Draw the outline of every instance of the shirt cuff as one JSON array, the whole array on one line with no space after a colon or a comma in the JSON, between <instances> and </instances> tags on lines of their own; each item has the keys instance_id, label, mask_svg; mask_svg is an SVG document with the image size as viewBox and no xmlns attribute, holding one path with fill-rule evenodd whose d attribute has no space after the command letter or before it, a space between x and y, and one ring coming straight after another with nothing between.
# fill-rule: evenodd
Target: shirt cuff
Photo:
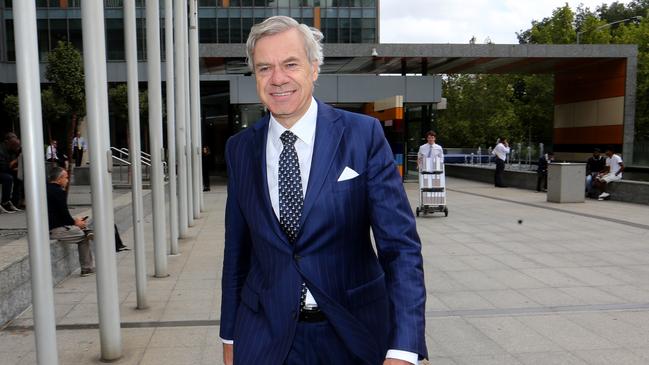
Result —
<instances>
[{"instance_id":1,"label":"shirt cuff","mask_svg":"<svg viewBox=\"0 0 649 365\"><path fill-rule=\"evenodd\" d=\"M389 349L386 355L386 358L390 358L395 359L406 361L414 365L418 364L418 354L411 352L399 350Z\"/></svg>"},{"instance_id":2,"label":"shirt cuff","mask_svg":"<svg viewBox=\"0 0 649 365\"><path fill-rule=\"evenodd\" d=\"M228 344L232 345L234 342L235 341L221 338L222 343L224 344Z\"/></svg>"}]
</instances>

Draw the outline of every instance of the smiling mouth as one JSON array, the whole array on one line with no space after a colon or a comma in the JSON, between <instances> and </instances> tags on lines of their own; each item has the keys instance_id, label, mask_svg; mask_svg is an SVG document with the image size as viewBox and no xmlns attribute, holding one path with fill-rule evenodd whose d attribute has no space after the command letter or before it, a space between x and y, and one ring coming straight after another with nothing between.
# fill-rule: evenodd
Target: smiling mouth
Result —
<instances>
[{"instance_id":1,"label":"smiling mouth","mask_svg":"<svg viewBox=\"0 0 649 365\"><path fill-rule=\"evenodd\" d=\"M271 96L278 97L288 96L295 92L293 91L284 91L286 92L281 92L271 93Z\"/></svg>"}]
</instances>

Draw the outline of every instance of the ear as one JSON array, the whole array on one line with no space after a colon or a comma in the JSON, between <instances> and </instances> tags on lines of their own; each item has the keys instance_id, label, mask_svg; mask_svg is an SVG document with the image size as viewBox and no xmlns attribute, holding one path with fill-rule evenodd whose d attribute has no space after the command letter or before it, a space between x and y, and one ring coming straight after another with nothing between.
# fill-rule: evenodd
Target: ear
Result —
<instances>
[{"instance_id":1,"label":"ear","mask_svg":"<svg viewBox=\"0 0 649 365\"><path fill-rule=\"evenodd\" d=\"M312 81L315 82L318 78L319 74L318 69L318 63L317 61L313 61L311 64L312 72Z\"/></svg>"}]
</instances>

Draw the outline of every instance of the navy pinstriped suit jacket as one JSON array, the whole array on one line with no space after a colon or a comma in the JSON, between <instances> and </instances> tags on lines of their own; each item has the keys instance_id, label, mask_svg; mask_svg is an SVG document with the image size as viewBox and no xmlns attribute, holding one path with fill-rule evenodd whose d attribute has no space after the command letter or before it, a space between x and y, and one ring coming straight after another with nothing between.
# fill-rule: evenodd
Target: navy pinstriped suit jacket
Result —
<instances>
[{"instance_id":1,"label":"navy pinstriped suit jacket","mask_svg":"<svg viewBox=\"0 0 649 365\"><path fill-rule=\"evenodd\" d=\"M366 364L381 364L388 349L410 351L427 358L424 331L425 291L420 241L415 226L415 221L388 145L378 121L370 117L339 110L318 102L318 114L311 168L298 237L294 245L289 244L272 209L267 184L265 156L269 117L264 117L255 125L230 138L225 149L229 175L226 211L225 249L222 281L221 338L234 339L235 364L282 364L291 347L296 327L301 283L305 282L319 305L350 351ZM345 166L355 170L360 176L341 182L337 181ZM370 227L374 235L378 257L371 244Z\"/></svg>"}]
</instances>

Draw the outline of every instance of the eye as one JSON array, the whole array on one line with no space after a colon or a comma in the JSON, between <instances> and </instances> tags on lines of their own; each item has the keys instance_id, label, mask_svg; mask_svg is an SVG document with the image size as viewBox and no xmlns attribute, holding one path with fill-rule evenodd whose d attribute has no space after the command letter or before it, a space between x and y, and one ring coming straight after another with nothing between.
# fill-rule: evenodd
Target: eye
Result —
<instances>
[{"instance_id":1,"label":"eye","mask_svg":"<svg viewBox=\"0 0 649 365\"><path fill-rule=\"evenodd\" d=\"M294 69L298 67L298 64L293 62L291 63L289 63L286 65L287 69Z\"/></svg>"},{"instance_id":2,"label":"eye","mask_svg":"<svg viewBox=\"0 0 649 365\"><path fill-rule=\"evenodd\" d=\"M256 72L262 74L267 73L269 71L270 67L266 66L258 66Z\"/></svg>"}]
</instances>

